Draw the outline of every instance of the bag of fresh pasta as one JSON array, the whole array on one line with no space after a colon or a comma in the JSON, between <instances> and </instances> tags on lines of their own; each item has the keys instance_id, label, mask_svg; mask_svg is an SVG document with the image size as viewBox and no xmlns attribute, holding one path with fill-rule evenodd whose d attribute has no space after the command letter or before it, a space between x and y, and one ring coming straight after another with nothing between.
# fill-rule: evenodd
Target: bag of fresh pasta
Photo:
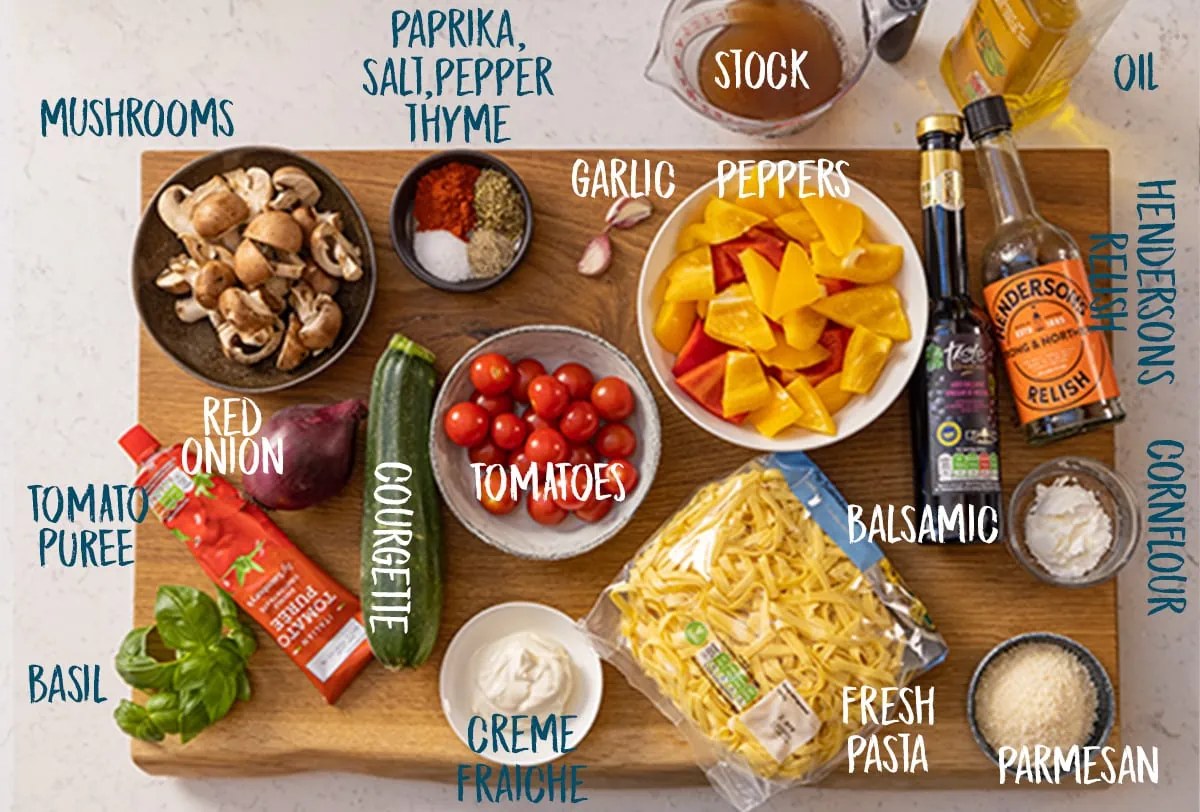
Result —
<instances>
[{"instance_id":1,"label":"bag of fresh pasta","mask_svg":"<svg viewBox=\"0 0 1200 812\"><path fill-rule=\"evenodd\" d=\"M860 691L851 692L853 707L843 716L844 687L900 687L941 661L948 650L925 611L872 541L849 542L846 503L822 472L801 452L759 457L724 479L704 486L653 535L603 593L581 624L599 651L691 740L696 757L717 790L742 812L754 808L788 786L818 781L844 758L848 737L872 732L861 725Z\"/></svg>"}]
</instances>

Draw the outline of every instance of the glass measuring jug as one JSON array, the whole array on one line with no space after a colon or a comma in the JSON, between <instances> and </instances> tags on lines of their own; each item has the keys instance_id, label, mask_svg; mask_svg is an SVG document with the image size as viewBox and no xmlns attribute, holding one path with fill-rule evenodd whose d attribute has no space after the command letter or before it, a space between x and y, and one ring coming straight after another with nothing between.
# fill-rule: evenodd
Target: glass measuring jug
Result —
<instances>
[{"instance_id":1,"label":"glass measuring jug","mask_svg":"<svg viewBox=\"0 0 1200 812\"><path fill-rule=\"evenodd\" d=\"M757 136L772 137L793 133L810 125L852 89L863 75L881 36L924 8L926 0L832 0L670 0L661 22L657 46L644 72L647 79L672 91L691 109L731 131ZM749 12L760 16L772 11L785 16L801 15L814 21L828 31L840 63L840 74L829 96L811 108L792 114L755 117L733 111L715 102L703 70L711 68L711 48L736 25L744 24ZM773 93L771 89L758 89L758 93Z\"/></svg>"}]
</instances>

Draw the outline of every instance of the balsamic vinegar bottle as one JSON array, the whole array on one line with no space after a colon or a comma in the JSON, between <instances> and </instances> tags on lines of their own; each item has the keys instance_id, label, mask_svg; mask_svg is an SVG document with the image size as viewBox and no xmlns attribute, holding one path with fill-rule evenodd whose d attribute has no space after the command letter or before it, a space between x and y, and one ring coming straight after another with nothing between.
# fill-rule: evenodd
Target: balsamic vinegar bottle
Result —
<instances>
[{"instance_id":1,"label":"balsamic vinegar bottle","mask_svg":"<svg viewBox=\"0 0 1200 812\"><path fill-rule=\"evenodd\" d=\"M993 337L984 311L973 302L969 295L964 220L962 161L959 150L963 134L962 119L955 114L928 115L918 122L917 134L921 155L921 201L924 225L925 269L931 297L928 326L921 359L909 388L914 470L918 516L931 509L936 527L939 515L960 516L959 521L946 524L940 542L969 543L1002 539L1002 500Z\"/></svg>"}]
</instances>

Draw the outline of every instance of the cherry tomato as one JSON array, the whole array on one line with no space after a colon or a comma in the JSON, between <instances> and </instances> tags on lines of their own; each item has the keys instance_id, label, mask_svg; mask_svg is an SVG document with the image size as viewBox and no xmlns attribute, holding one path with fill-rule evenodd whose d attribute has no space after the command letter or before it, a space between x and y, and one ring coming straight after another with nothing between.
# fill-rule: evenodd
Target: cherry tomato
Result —
<instances>
[{"instance_id":1,"label":"cherry tomato","mask_svg":"<svg viewBox=\"0 0 1200 812\"><path fill-rule=\"evenodd\" d=\"M535 359L525 358L518 361L515 367L515 379L509 392L515 400L521 403L529 403L528 388L531 381L536 377L545 374L545 367Z\"/></svg>"},{"instance_id":2,"label":"cherry tomato","mask_svg":"<svg viewBox=\"0 0 1200 812\"><path fill-rule=\"evenodd\" d=\"M505 451L496 444L490 440L489 439L470 449L468 456L471 463L479 463L484 465L505 464L508 456Z\"/></svg>"},{"instance_id":3,"label":"cherry tomato","mask_svg":"<svg viewBox=\"0 0 1200 812\"><path fill-rule=\"evenodd\" d=\"M522 445L526 437L527 431L526 424L514 414L506 413L493 417L491 425L491 436L496 445L507 451L513 450Z\"/></svg>"},{"instance_id":4,"label":"cherry tomato","mask_svg":"<svg viewBox=\"0 0 1200 812\"><path fill-rule=\"evenodd\" d=\"M555 481L555 493L553 497L554 503L566 511L574 511L585 506L589 502L588 498L580 498L576 493L576 489L583 491L590 490L588 486L589 478L581 472L575 481L575 487L572 487L571 475L558 476Z\"/></svg>"},{"instance_id":5,"label":"cherry tomato","mask_svg":"<svg viewBox=\"0 0 1200 812\"><path fill-rule=\"evenodd\" d=\"M467 447L473 447L485 440L488 434L489 423L488 416L485 410L477 404L464 401L454 405L448 410L444 419L444 430L451 441L460 446Z\"/></svg>"},{"instance_id":6,"label":"cherry tomato","mask_svg":"<svg viewBox=\"0 0 1200 812\"><path fill-rule=\"evenodd\" d=\"M470 374L471 382L479 392L491 396L498 396L508 391L516 379L516 372L511 362L504 356L498 353L486 353L476 358L471 365Z\"/></svg>"},{"instance_id":7,"label":"cherry tomato","mask_svg":"<svg viewBox=\"0 0 1200 812\"><path fill-rule=\"evenodd\" d=\"M519 500L513 496L510 484L506 478L502 481L502 473L498 470L492 470L486 477L479 494L479 499L484 508L490 513L497 515L505 515L512 512L516 507Z\"/></svg>"},{"instance_id":8,"label":"cherry tomato","mask_svg":"<svg viewBox=\"0 0 1200 812\"><path fill-rule=\"evenodd\" d=\"M613 459L607 464L603 476L601 489L617 498L626 499L632 492L638 481L638 472L631 462L625 459Z\"/></svg>"},{"instance_id":9,"label":"cherry tomato","mask_svg":"<svg viewBox=\"0 0 1200 812\"><path fill-rule=\"evenodd\" d=\"M586 401L577 401L570 404L559 420L558 427L561 433L569 440L575 442L584 442L590 439L596 433L600 422L599 415L594 406Z\"/></svg>"},{"instance_id":10,"label":"cherry tomato","mask_svg":"<svg viewBox=\"0 0 1200 812\"><path fill-rule=\"evenodd\" d=\"M597 522L604 518L612 508L615 501L613 498L599 499L594 497L582 507L574 511L575 515L584 522L593 523Z\"/></svg>"},{"instance_id":11,"label":"cherry tomato","mask_svg":"<svg viewBox=\"0 0 1200 812\"><path fill-rule=\"evenodd\" d=\"M507 393L503 393L499 395L495 396L486 395L477 391L471 396L471 401L475 403L485 410L489 416L493 418L501 414L513 411L514 405L512 397Z\"/></svg>"},{"instance_id":12,"label":"cherry tomato","mask_svg":"<svg viewBox=\"0 0 1200 812\"><path fill-rule=\"evenodd\" d=\"M597 452L602 456L610 459L621 458L626 458L632 455L636 449L637 443L635 433L625 425L620 423L610 423L601 428L595 436L593 444Z\"/></svg>"},{"instance_id":13,"label":"cherry tomato","mask_svg":"<svg viewBox=\"0 0 1200 812\"><path fill-rule=\"evenodd\" d=\"M634 410L635 405L632 393L627 383L620 378L611 376L600 379L591 390L590 398L592 403L604 419L611 421L619 421L629 416Z\"/></svg>"},{"instance_id":14,"label":"cherry tomato","mask_svg":"<svg viewBox=\"0 0 1200 812\"><path fill-rule=\"evenodd\" d=\"M597 462L597 456L590 444L584 443L577 444L573 442L569 448L568 457L566 461L571 466L585 465L590 466Z\"/></svg>"},{"instance_id":15,"label":"cherry tomato","mask_svg":"<svg viewBox=\"0 0 1200 812\"><path fill-rule=\"evenodd\" d=\"M508 464L512 473L519 473L523 478L535 464L527 457L522 447L508 456Z\"/></svg>"},{"instance_id":16,"label":"cherry tomato","mask_svg":"<svg viewBox=\"0 0 1200 812\"><path fill-rule=\"evenodd\" d=\"M554 371L554 377L566 386L572 400L584 400L588 398L594 383L594 378L591 372L583 365L574 362L561 365Z\"/></svg>"},{"instance_id":17,"label":"cherry tomato","mask_svg":"<svg viewBox=\"0 0 1200 812\"><path fill-rule=\"evenodd\" d=\"M525 454L534 464L541 466L547 463L557 463L566 461L568 454L567 442L556 429L544 428L532 432L526 441L524 449Z\"/></svg>"},{"instance_id":18,"label":"cherry tomato","mask_svg":"<svg viewBox=\"0 0 1200 812\"><path fill-rule=\"evenodd\" d=\"M566 517L567 511L557 505L549 495L549 488L542 488L540 492L530 491L527 502L527 509L530 516L537 522L544 525L556 525L562 522Z\"/></svg>"},{"instance_id":19,"label":"cherry tomato","mask_svg":"<svg viewBox=\"0 0 1200 812\"><path fill-rule=\"evenodd\" d=\"M522 419L526 424L529 433L544 428L556 429L556 423L538 416L533 409L527 409L522 416Z\"/></svg>"},{"instance_id":20,"label":"cherry tomato","mask_svg":"<svg viewBox=\"0 0 1200 812\"><path fill-rule=\"evenodd\" d=\"M557 419L567 407L570 401L570 396L566 386L552 376L542 374L536 377L530 382L528 389L528 397L532 408L536 414L548 420Z\"/></svg>"}]
</instances>

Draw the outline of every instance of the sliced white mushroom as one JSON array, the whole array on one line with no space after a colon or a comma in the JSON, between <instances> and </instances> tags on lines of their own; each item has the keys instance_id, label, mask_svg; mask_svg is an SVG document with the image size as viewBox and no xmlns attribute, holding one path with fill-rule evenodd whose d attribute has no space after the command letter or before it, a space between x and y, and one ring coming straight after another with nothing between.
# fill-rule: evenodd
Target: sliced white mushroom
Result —
<instances>
[{"instance_id":1,"label":"sliced white mushroom","mask_svg":"<svg viewBox=\"0 0 1200 812\"><path fill-rule=\"evenodd\" d=\"M224 174L224 178L234 193L238 195L246 204L250 213L250 217L255 217L265 209L271 198L273 187L270 174L264 169L256 166L245 169L238 168Z\"/></svg>"},{"instance_id":2,"label":"sliced white mushroom","mask_svg":"<svg viewBox=\"0 0 1200 812\"><path fill-rule=\"evenodd\" d=\"M220 294L217 307L222 317L232 323L236 329L244 333L254 333L276 322L275 312L259 297L255 297L244 289L237 287L229 287Z\"/></svg>"},{"instance_id":3,"label":"sliced white mushroom","mask_svg":"<svg viewBox=\"0 0 1200 812\"><path fill-rule=\"evenodd\" d=\"M326 273L313 263L307 263L301 275L301 279L306 283L317 293L325 293L331 296L336 295L339 288L339 283L338 279Z\"/></svg>"},{"instance_id":4,"label":"sliced white mushroom","mask_svg":"<svg viewBox=\"0 0 1200 812\"><path fill-rule=\"evenodd\" d=\"M298 367L309 356L310 352L299 337L299 333L302 324L296 313L292 313L276 361L276 367L282 371L291 371Z\"/></svg>"},{"instance_id":5,"label":"sliced white mushroom","mask_svg":"<svg viewBox=\"0 0 1200 812\"><path fill-rule=\"evenodd\" d=\"M273 275L251 294L257 297L276 314L282 313L287 308L287 295L289 291L289 280L282 277Z\"/></svg>"},{"instance_id":6,"label":"sliced white mushroom","mask_svg":"<svg viewBox=\"0 0 1200 812\"><path fill-rule=\"evenodd\" d=\"M177 295L189 294L201 267L186 254L180 254L171 258L166 268L157 275L155 279L156 286L165 291Z\"/></svg>"},{"instance_id":7,"label":"sliced white mushroom","mask_svg":"<svg viewBox=\"0 0 1200 812\"><path fill-rule=\"evenodd\" d=\"M188 296L175 301L175 311L178 318L185 323L193 323L201 320L209 316L210 312L210 308L206 308L198 302L194 296Z\"/></svg>"},{"instance_id":8,"label":"sliced white mushroom","mask_svg":"<svg viewBox=\"0 0 1200 812\"><path fill-rule=\"evenodd\" d=\"M310 248L314 259L321 269L332 276L349 281L354 281L362 277L363 269L360 262L361 252L341 231L341 216L336 213L319 213L317 226L313 230L310 240Z\"/></svg>"},{"instance_id":9,"label":"sliced white mushroom","mask_svg":"<svg viewBox=\"0 0 1200 812\"><path fill-rule=\"evenodd\" d=\"M234 262L234 252L220 243L213 243L202 239L194 234L183 234L180 238L192 259L200 266L210 261L219 261L232 266Z\"/></svg>"},{"instance_id":10,"label":"sliced white mushroom","mask_svg":"<svg viewBox=\"0 0 1200 812\"><path fill-rule=\"evenodd\" d=\"M224 354L233 361L246 365L253 365L274 353L282 341L284 326L282 320L277 318L270 327L253 334L246 334L236 328L230 320L218 325L217 332Z\"/></svg>"},{"instance_id":11,"label":"sliced white mushroom","mask_svg":"<svg viewBox=\"0 0 1200 812\"><path fill-rule=\"evenodd\" d=\"M156 207L160 218L165 225L178 236L192 232L190 217L193 205L192 192L188 187L178 184L166 188L159 196Z\"/></svg>"},{"instance_id":12,"label":"sliced white mushroom","mask_svg":"<svg viewBox=\"0 0 1200 812\"><path fill-rule=\"evenodd\" d=\"M297 334L302 343L316 355L333 344L340 330L344 318L341 309L329 294L317 294L306 283L300 282L292 286L291 301L296 314L302 323Z\"/></svg>"},{"instance_id":13,"label":"sliced white mushroom","mask_svg":"<svg viewBox=\"0 0 1200 812\"><path fill-rule=\"evenodd\" d=\"M271 179L277 194L270 202L271 208L287 212L297 206L313 206L319 200L321 193L319 187L305 171L295 166L283 166L274 172Z\"/></svg>"}]
</instances>

